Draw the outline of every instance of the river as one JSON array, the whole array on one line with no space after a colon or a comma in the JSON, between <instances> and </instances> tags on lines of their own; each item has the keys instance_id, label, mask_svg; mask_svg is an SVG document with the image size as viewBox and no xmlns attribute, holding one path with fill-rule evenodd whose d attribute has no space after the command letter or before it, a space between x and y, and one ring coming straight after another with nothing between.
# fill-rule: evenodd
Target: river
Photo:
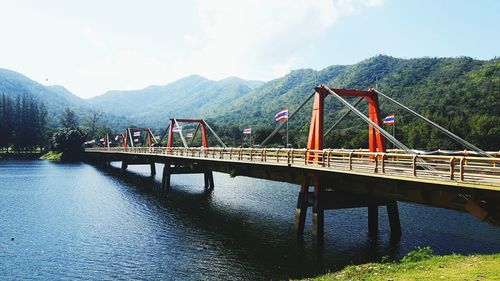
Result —
<instances>
[{"instance_id":1,"label":"river","mask_svg":"<svg viewBox=\"0 0 500 281\"><path fill-rule=\"evenodd\" d=\"M0 280L64 280L85 279L102 280L117 279L166 280L261 280L309 277L325 272L337 270L347 265L379 260L384 256L399 258L417 246L430 246L438 254L463 253L500 253L500 229L478 221L470 215L454 211L403 203L399 204L403 235L398 244L390 240L386 212L380 209L380 235L374 239L367 235L367 209L330 210L325 212L325 240L322 246L312 241L309 215L303 241L298 240L292 230L298 186L290 184L243 177L232 178L226 174L214 173L215 189L211 194L204 192L202 175L173 175L172 189L168 195L158 190L161 176L149 177L149 166L130 166L126 174L120 171L116 162L113 168L102 169L85 163L54 163L46 161L4 160L0 162ZM157 170L161 171L163 165L157 165Z\"/></svg>"}]
</instances>

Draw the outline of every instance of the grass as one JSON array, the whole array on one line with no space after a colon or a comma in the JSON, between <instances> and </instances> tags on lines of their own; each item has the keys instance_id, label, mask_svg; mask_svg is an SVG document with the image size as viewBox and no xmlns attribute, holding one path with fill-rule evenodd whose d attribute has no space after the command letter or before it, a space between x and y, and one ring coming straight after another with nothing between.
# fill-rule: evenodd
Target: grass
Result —
<instances>
[{"instance_id":1,"label":"grass","mask_svg":"<svg viewBox=\"0 0 500 281\"><path fill-rule=\"evenodd\" d=\"M47 152L47 153L40 157L40 160L60 161L61 161L63 157L63 153L61 152L51 151Z\"/></svg>"},{"instance_id":2,"label":"grass","mask_svg":"<svg viewBox=\"0 0 500 281\"><path fill-rule=\"evenodd\" d=\"M500 280L500 254L486 255L473 255L465 256L461 255L433 256L431 248L425 247L411 252L399 262L379 263L373 263L349 266L338 272L330 273L314 278L313 280L381 280L387 281L390 280L491 280Z\"/></svg>"}]
</instances>

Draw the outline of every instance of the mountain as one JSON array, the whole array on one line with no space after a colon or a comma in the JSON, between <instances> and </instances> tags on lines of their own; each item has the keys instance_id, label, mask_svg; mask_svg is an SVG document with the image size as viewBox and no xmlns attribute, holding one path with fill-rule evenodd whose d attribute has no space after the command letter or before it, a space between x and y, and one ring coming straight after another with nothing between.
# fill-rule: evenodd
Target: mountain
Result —
<instances>
[{"instance_id":1,"label":"mountain","mask_svg":"<svg viewBox=\"0 0 500 281\"><path fill-rule=\"evenodd\" d=\"M109 91L103 95L92 98L87 101L89 105L117 115L119 114L124 115L142 125L154 126L158 124L166 124L169 117L186 118L202 118L216 115L220 108L227 104L244 96L253 90L263 84L263 82L255 81L248 81L233 77L227 78L219 81L215 81L207 79L198 75L192 75L166 85L160 86L150 86L144 89L128 91Z\"/></svg>"},{"instance_id":2,"label":"mountain","mask_svg":"<svg viewBox=\"0 0 500 281\"><path fill-rule=\"evenodd\" d=\"M312 93L315 84L325 84L331 87L340 88L365 89L376 86L380 91L412 108L468 140L486 149L498 150L500 141L500 58L484 61L466 57L456 58L432 58L402 59L380 55L363 61L353 65L331 66L317 72L309 69L296 70L281 78L269 82L227 105L225 109L211 117L223 125L251 126L255 128L274 127L273 115L284 107L288 107L292 111L296 108ZM381 98L382 115L396 113L396 136L411 147L420 148L460 148L422 122ZM366 125L352 114L326 140L327 144L336 147L366 147ZM300 146L304 145L307 138L307 129L311 114L312 102L308 103L289 123L292 132L292 140ZM326 129L344 112L340 103L330 96L326 101L325 125ZM366 112L366 105L359 105L359 110Z\"/></svg>"},{"instance_id":3,"label":"mountain","mask_svg":"<svg viewBox=\"0 0 500 281\"><path fill-rule=\"evenodd\" d=\"M221 133L236 143L243 127L253 127L257 144L277 125L273 119L274 114L286 107L292 112L312 93L315 85L322 84L337 88L366 89L373 86L462 137L484 149L498 150L500 141L500 59L478 60L467 57L451 58L427 58L405 59L379 55L351 65L333 65L321 70L303 69L295 70L282 77L265 83L232 77L217 81L207 79L198 75L192 75L165 85L153 86L138 90L126 91L110 91L100 96L87 100L80 99L61 86L43 86L16 72L0 69L0 92L12 96L29 95L44 102L54 118L67 107L77 110L80 116L84 117L94 108L103 110L106 114L104 119L110 127L118 131L130 125L150 127L154 129L164 128L169 118L208 118ZM441 148L462 148L411 115L381 98L382 115L396 113L396 137L410 147L426 149ZM351 114L324 140L329 147L366 147L367 132L365 124ZM309 102L289 123L290 141L301 148L305 145L313 102ZM330 96L326 101L325 128L331 125L345 111L339 101ZM280 133L274 141L283 144L284 131ZM362 102L357 108L366 113L367 106Z\"/></svg>"},{"instance_id":4,"label":"mountain","mask_svg":"<svg viewBox=\"0 0 500 281\"><path fill-rule=\"evenodd\" d=\"M59 115L57 114L68 107L76 110L79 106L83 106L84 102L83 100L70 92L62 86L45 86L32 80L21 74L10 70L0 68L0 94L5 94L12 98L16 98L25 96L33 98L44 103L48 110L49 116L53 118Z\"/></svg>"},{"instance_id":5,"label":"mountain","mask_svg":"<svg viewBox=\"0 0 500 281\"><path fill-rule=\"evenodd\" d=\"M76 112L82 124L90 114L93 109L86 101L78 97L62 86L56 85L46 86L34 81L23 75L14 71L0 68L0 95L3 94L13 99L21 98L25 97L30 98L42 103L46 107L48 114L48 124L52 127L56 127L60 124L58 120L64 110L68 108ZM131 121L106 113L104 117L111 128L119 128L126 127Z\"/></svg>"}]
</instances>

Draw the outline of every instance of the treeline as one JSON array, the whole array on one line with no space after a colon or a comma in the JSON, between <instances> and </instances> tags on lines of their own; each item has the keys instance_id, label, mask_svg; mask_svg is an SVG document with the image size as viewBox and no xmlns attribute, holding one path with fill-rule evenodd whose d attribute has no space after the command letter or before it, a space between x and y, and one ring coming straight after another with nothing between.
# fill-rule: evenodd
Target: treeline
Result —
<instances>
[{"instance_id":1,"label":"treeline","mask_svg":"<svg viewBox=\"0 0 500 281\"><path fill-rule=\"evenodd\" d=\"M13 99L4 94L0 94L0 150L4 151L9 150L20 152L27 151L33 151L46 146L48 141L46 126L47 118L47 111L44 105L31 98L24 96Z\"/></svg>"}]
</instances>

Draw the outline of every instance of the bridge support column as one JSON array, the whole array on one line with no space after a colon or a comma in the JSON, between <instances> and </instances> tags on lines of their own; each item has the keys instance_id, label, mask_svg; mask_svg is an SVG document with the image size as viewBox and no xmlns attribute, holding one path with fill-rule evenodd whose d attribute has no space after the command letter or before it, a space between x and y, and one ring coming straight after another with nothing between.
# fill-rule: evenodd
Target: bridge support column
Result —
<instances>
[{"instance_id":1,"label":"bridge support column","mask_svg":"<svg viewBox=\"0 0 500 281\"><path fill-rule=\"evenodd\" d=\"M307 196L309 191L309 185L306 177L304 177L298 198L295 218L294 229L297 235L298 236L302 236L304 232L306 217L308 205L308 200Z\"/></svg>"},{"instance_id":2,"label":"bridge support column","mask_svg":"<svg viewBox=\"0 0 500 281\"><path fill-rule=\"evenodd\" d=\"M128 168L128 165L126 161L122 161L121 170L124 171Z\"/></svg>"},{"instance_id":3,"label":"bridge support column","mask_svg":"<svg viewBox=\"0 0 500 281\"><path fill-rule=\"evenodd\" d=\"M401 226L400 221L397 203L397 201L392 201L386 205L388 216L390 226L391 236L393 238L400 238L402 234Z\"/></svg>"},{"instance_id":4,"label":"bridge support column","mask_svg":"<svg viewBox=\"0 0 500 281\"><path fill-rule=\"evenodd\" d=\"M323 189L322 180L320 176L314 175L313 177L314 191L315 201L313 205L312 230L313 237L322 242L324 235L324 207L322 195L323 195Z\"/></svg>"},{"instance_id":5,"label":"bridge support column","mask_svg":"<svg viewBox=\"0 0 500 281\"><path fill-rule=\"evenodd\" d=\"M156 168L154 160L150 165L151 169L151 174L152 176L156 175Z\"/></svg>"},{"instance_id":6,"label":"bridge support column","mask_svg":"<svg viewBox=\"0 0 500 281\"><path fill-rule=\"evenodd\" d=\"M169 191L170 189L171 170L171 163L168 161L167 161L164 166L162 178L162 184L161 186L164 191Z\"/></svg>"},{"instance_id":7,"label":"bridge support column","mask_svg":"<svg viewBox=\"0 0 500 281\"><path fill-rule=\"evenodd\" d=\"M369 204L368 209L368 231L370 236L376 236L378 233L378 225L379 227L378 220L378 204Z\"/></svg>"},{"instance_id":8,"label":"bridge support column","mask_svg":"<svg viewBox=\"0 0 500 281\"><path fill-rule=\"evenodd\" d=\"M204 177L205 189L208 190L213 190L214 188L213 172L211 171L205 171L204 173Z\"/></svg>"}]
</instances>

